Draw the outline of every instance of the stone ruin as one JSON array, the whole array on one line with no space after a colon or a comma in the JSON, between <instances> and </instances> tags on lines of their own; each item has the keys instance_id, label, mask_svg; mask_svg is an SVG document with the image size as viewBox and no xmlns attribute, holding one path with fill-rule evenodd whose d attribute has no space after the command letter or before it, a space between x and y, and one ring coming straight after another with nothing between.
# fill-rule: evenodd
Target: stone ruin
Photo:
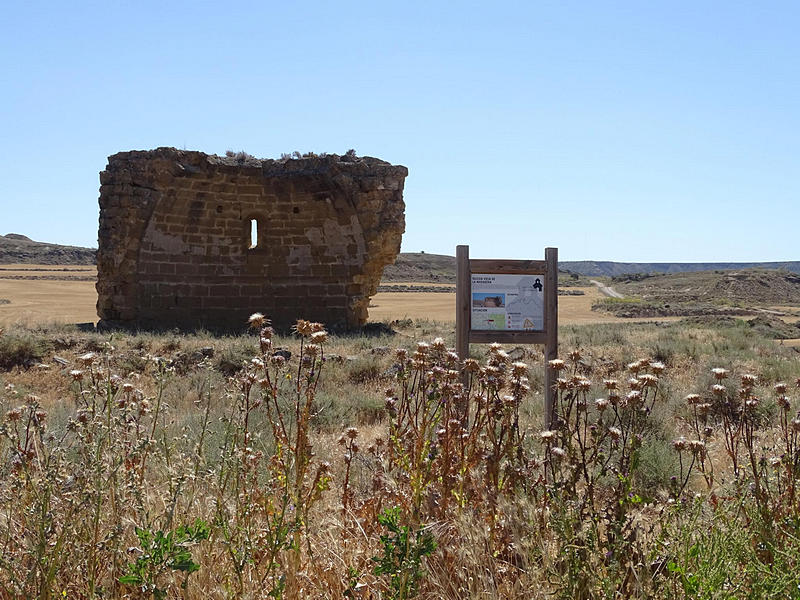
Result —
<instances>
[{"instance_id":1,"label":"stone ruin","mask_svg":"<svg viewBox=\"0 0 800 600\"><path fill-rule=\"evenodd\" d=\"M329 155L277 160L260 160L243 153L225 157L161 147L157 150L122 152L109 157L105 171L101 172L97 293L98 327L242 330L251 314L258 311L271 318L276 327L286 329L299 318L322 322L333 328L355 328L367 322L369 298L376 292L385 265L395 262L405 225L403 191L407 169L375 158Z\"/></svg>"}]
</instances>

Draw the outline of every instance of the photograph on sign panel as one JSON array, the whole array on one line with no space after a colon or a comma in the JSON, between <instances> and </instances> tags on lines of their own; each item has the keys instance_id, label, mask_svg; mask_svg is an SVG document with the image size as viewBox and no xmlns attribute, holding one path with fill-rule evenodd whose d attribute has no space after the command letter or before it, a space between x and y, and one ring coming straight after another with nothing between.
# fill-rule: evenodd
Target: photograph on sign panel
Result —
<instances>
[{"instance_id":1,"label":"photograph on sign panel","mask_svg":"<svg viewBox=\"0 0 800 600\"><path fill-rule=\"evenodd\" d=\"M472 305L476 308L505 308L505 294L476 293L472 293Z\"/></svg>"},{"instance_id":2,"label":"photograph on sign panel","mask_svg":"<svg viewBox=\"0 0 800 600\"><path fill-rule=\"evenodd\" d=\"M471 330L540 331L544 329L544 310L543 277L539 275L481 274L472 274L471 281Z\"/></svg>"}]
</instances>

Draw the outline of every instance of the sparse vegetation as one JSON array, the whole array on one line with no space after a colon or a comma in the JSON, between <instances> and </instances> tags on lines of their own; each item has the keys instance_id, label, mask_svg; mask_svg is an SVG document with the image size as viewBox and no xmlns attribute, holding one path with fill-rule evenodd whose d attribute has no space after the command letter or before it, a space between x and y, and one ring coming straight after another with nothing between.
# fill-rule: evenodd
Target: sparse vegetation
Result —
<instances>
[{"instance_id":1,"label":"sparse vegetation","mask_svg":"<svg viewBox=\"0 0 800 600\"><path fill-rule=\"evenodd\" d=\"M0 329L0 369L7 370L16 367L31 367L42 359L51 345L47 339L24 330L19 329L5 333Z\"/></svg>"},{"instance_id":2,"label":"sparse vegetation","mask_svg":"<svg viewBox=\"0 0 800 600\"><path fill-rule=\"evenodd\" d=\"M244 151L240 151L226 150L225 155L227 158L231 158L235 160L239 163L243 163L252 160L258 160L254 156Z\"/></svg>"},{"instance_id":3,"label":"sparse vegetation","mask_svg":"<svg viewBox=\"0 0 800 600\"><path fill-rule=\"evenodd\" d=\"M634 295L653 303L677 305L717 304L739 305L748 307L776 305L796 305L800 300L800 275L786 270L776 269L745 269L736 271L707 271L683 273L636 275L619 276L613 279L618 290L627 296Z\"/></svg>"},{"instance_id":4,"label":"sparse vegetation","mask_svg":"<svg viewBox=\"0 0 800 600\"><path fill-rule=\"evenodd\" d=\"M713 304L696 302L680 302L673 304L666 302L647 301L639 297L627 296L623 298L605 298L593 303L591 310L607 312L619 317L634 318L650 317L725 316L741 316L759 314L757 309L740 306L733 306L726 303L717 303Z\"/></svg>"},{"instance_id":5,"label":"sparse vegetation","mask_svg":"<svg viewBox=\"0 0 800 600\"><path fill-rule=\"evenodd\" d=\"M545 367L539 350L474 346L472 359L463 364L449 351L453 331L435 322L404 320L396 336L330 336L318 325L299 321L296 335L282 338L256 317L252 336L88 334L68 328L12 329L0 335L0 342L37 348L39 367L16 362L0 371L0 458L0 594L4 597L175 597L478 598L599 598L792 597L799 582L800 540L800 419L789 393L800 373L797 351L780 346L744 321L576 326L562 328L562 348L580 348L548 366L559 371L557 418L551 430L542 431L541 384ZM443 338L415 343L423 335Z\"/></svg>"}]
</instances>

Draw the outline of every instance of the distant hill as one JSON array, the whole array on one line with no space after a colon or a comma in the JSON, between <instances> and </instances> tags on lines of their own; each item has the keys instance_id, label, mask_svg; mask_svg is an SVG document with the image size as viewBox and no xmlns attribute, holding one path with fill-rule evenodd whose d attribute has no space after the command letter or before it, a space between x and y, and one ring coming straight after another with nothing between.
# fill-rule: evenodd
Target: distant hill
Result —
<instances>
[{"instance_id":1,"label":"distant hill","mask_svg":"<svg viewBox=\"0 0 800 600\"><path fill-rule=\"evenodd\" d=\"M432 254L421 252L419 253L400 253L394 264L385 266L382 280L393 282L404 282L402 281L451 283L456 281L456 267L455 256Z\"/></svg>"},{"instance_id":2,"label":"distant hill","mask_svg":"<svg viewBox=\"0 0 800 600\"><path fill-rule=\"evenodd\" d=\"M662 304L720 302L727 304L758 305L795 305L800 303L800 275L781 269L743 269L741 270L714 270L698 272L640 275L631 277L618 276L614 279L613 288L627 296L633 296L648 302Z\"/></svg>"},{"instance_id":3,"label":"distant hill","mask_svg":"<svg viewBox=\"0 0 800 600\"><path fill-rule=\"evenodd\" d=\"M719 263L631 263L604 261L568 261L559 263L560 268L570 272L588 276L615 276L639 273L649 274L658 273L678 273L723 270L737 270L753 268L768 269L780 269L800 274L800 261L770 262L741 262Z\"/></svg>"},{"instance_id":4,"label":"distant hill","mask_svg":"<svg viewBox=\"0 0 800 600\"><path fill-rule=\"evenodd\" d=\"M35 264L58 265L94 265L96 260L96 249L45 243L35 241L22 234L10 233L4 236L0 234L0 264Z\"/></svg>"},{"instance_id":5,"label":"distant hill","mask_svg":"<svg viewBox=\"0 0 800 600\"><path fill-rule=\"evenodd\" d=\"M773 262L727 263L628 263L605 261L561 261L558 270L590 277L606 276L610 277L631 274L678 273L708 271L723 271L753 268L784 270L795 273L800 273L800 261ZM455 256L423 253L401 253L394 265L387 266L384 271L384 281L421 281L454 282L456 274Z\"/></svg>"}]
</instances>

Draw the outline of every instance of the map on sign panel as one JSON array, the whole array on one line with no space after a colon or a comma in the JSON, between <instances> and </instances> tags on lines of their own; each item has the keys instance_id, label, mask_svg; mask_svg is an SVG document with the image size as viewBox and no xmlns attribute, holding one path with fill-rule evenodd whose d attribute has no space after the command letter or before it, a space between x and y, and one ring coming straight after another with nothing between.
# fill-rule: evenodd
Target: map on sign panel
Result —
<instances>
[{"instance_id":1,"label":"map on sign panel","mask_svg":"<svg viewBox=\"0 0 800 600\"><path fill-rule=\"evenodd\" d=\"M544 329L543 275L478 274L471 274L471 330L539 331Z\"/></svg>"}]
</instances>

